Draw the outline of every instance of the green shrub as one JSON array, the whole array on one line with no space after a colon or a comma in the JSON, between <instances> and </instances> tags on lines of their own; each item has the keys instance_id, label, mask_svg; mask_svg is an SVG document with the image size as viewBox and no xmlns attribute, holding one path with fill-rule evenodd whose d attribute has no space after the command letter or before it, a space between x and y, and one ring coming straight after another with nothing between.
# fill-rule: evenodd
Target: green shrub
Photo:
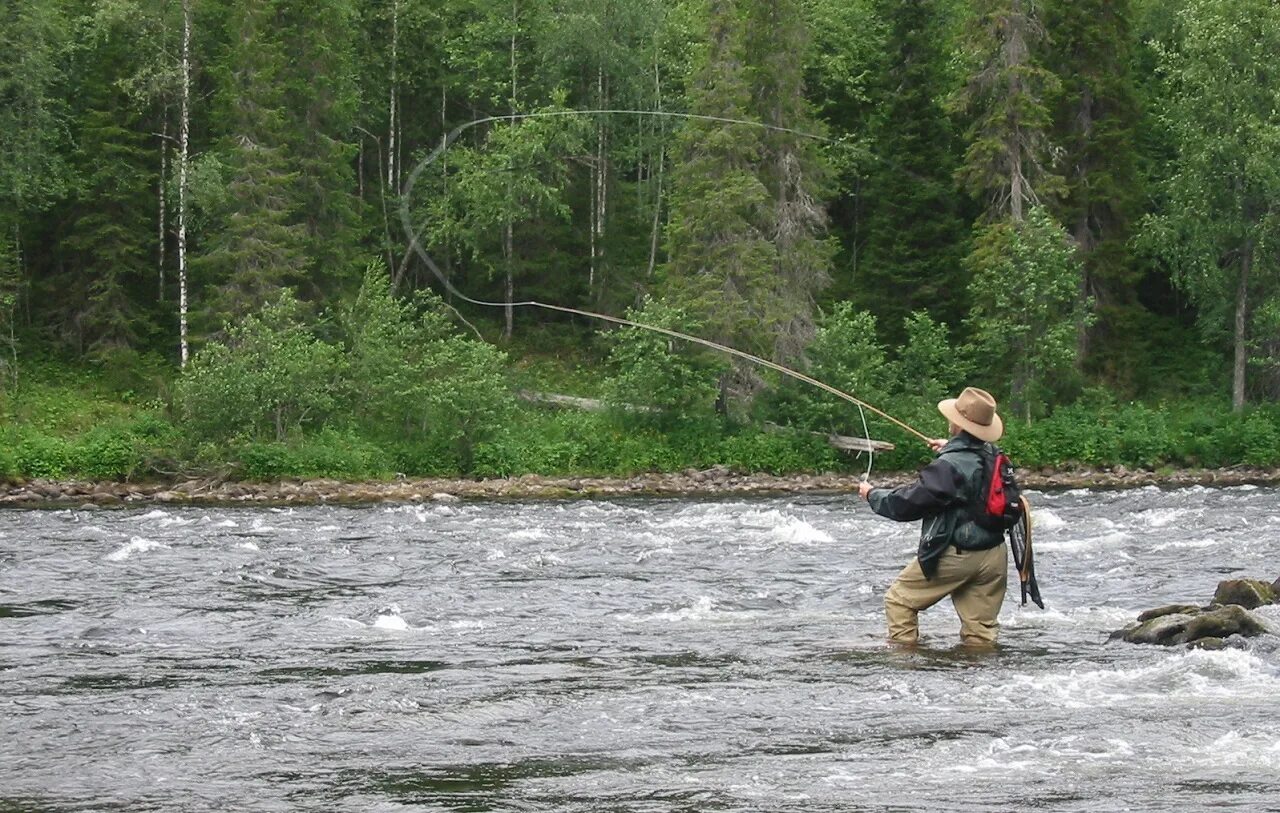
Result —
<instances>
[{"instance_id":1,"label":"green shrub","mask_svg":"<svg viewBox=\"0 0 1280 813\"><path fill-rule=\"evenodd\" d=\"M1170 460L1177 454L1177 435L1170 426L1168 417L1164 412L1139 404L1130 404L1119 411L1115 419L1117 442L1116 459L1122 464L1150 468Z\"/></svg>"},{"instance_id":2,"label":"green shrub","mask_svg":"<svg viewBox=\"0 0 1280 813\"><path fill-rule=\"evenodd\" d=\"M449 447L455 469L466 472L472 468L475 446L493 434L509 417L515 403L506 379L506 356L492 346L457 334L451 327L440 298L423 291L414 303L395 299L385 270L374 264L368 270L356 301L341 311L339 321L347 348L344 392L348 411L368 434L427 448Z\"/></svg>"},{"instance_id":3,"label":"green shrub","mask_svg":"<svg viewBox=\"0 0 1280 813\"><path fill-rule=\"evenodd\" d=\"M1241 440L1243 448L1242 460L1245 464L1256 466L1271 466L1280 463L1280 429L1267 411L1260 409L1251 412L1244 418L1241 430Z\"/></svg>"},{"instance_id":4,"label":"green shrub","mask_svg":"<svg viewBox=\"0 0 1280 813\"><path fill-rule=\"evenodd\" d=\"M100 427L79 438L70 448L70 468L76 475L95 480L106 480L123 479L133 476L144 468L146 455L138 438L126 428L116 427Z\"/></svg>"},{"instance_id":5,"label":"green shrub","mask_svg":"<svg viewBox=\"0 0 1280 813\"><path fill-rule=\"evenodd\" d=\"M66 476L71 467L72 459L70 448L65 440L36 433L23 436L15 448L16 470L20 476L31 478L59 479Z\"/></svg>"},{"instance_id":6,"label":"green shrub","mask_svg":"<svg viewBox=\"0 0 1280 813\"><path fill-rule=\"evenodd\" d=\"M899 377L897 365L889 359L884 347L878 340L876 319L870 312L856 310L851 303L839 303L832 312L821 319L814 340L806 351L809 362L808 375L834 388L882 409L886 408ZM767 409L768 416L783 424L800 428L848 433L862 430L856 406L834 395L789 377L781 382Z\"/></svg>"},{"instance_id":7,"label":"green shrub","mask_svg":"<svg viewBox=\"0 0 1280 813\"><path fill-rule=\"evenodd\" d=\"M236 453L243 470L245 479L256 481L269 481L294 476L298 467L292 450L287 444L277 441L268 442L251 442L242 446Z\"/></svg>"},{"instance_id":8,"label":"green shrub","mask_svg":"<svg viewBox=\"0 0 1280 813\"><path fill-rule=\"evenodd\" d=\"M703 420L713 414L717 393L717 378L727 368L722 358L703 353L696 347L653 331L640 328L628 327L611 332L606 338L609 348L608 363L611 373L604 382L605 399L613 405L621 422L628 425L673 428L685 422ZM697 336L700 325L682 310L658 300L646 299L642 308L628 310L627 318L636 322Z\"/></svg>"},{"instance_id":9,"label":"green shrub","mask_svg":"<svg viewBox=\"0 0 1280 813\"><path fill-rule=\"evenodd\" d=\"M316 339L303 319L301 305L287 292L255 316L249 317L242 326L229 328L226 342L213 342L198 353L186 367L176 389L177 408L183 428L199 439L225 440L238 436L283 441L292 432L322 425L335 406L341 362L339 350Z\"/></svg>"},{"instance_id":10,"label":"green shrub","mask_svg":"<svg viewBox=\"0 0 1280 813\"><path fill-rule=\"evenodd\" d=\"M352 433L326 430L313 436L286 442L248 442L232 450L248 479L266 481L284 478L314 479L325 478L356 480L377 478L391 473L391 457L376 445Z\"/></svg>"},{"instance_id":11,"label":"green shrub","mask_svg":"<svg viewBox=\"0 0 1280 813\"><path fill-rule=\"evenodd\" d=\"M388 451L391 466L394 472L415 477L455 477L462 473L454 445L438 438L425 438L427 439L405 441L392 445Z\"/></svg>"},{"instance_id":12,"label":"green shrub","mask_svg":"<svg viewBox=\"0 0 1280 813\"><path fill-rule=\"evenodd\" d=\"M18 460L15 449L7 442L0 441L0 477L8 479L17 478L20 474L20 469Z\"/></svg>"},{"instance_id":13,"label":"green shrub","mask_svg":"<svg viewBox=\"0 0 1280 813\"><path fill-rule=\"evenodd\" d=\"M520 446L513 440L509 430L500 430L487 440L477 443L473 453L471 473L478 477L487 478L510 477L528 470L524 465Z\"/></svg>"},{"instance_id":14,"label":"green shrub","mask_svg":"<svg viewBox=\"0 0 1280 813\"><path fill-rule=\"evenodd\" d=\"M773 474L782 474L796 472L829 470L834 468L834 452L824 439L806 434L790 433L764 433L753 431L745 431L726 437L719 445L721 462L737 470L748 472L767 472Z\"/></svg>"}]
</instances>

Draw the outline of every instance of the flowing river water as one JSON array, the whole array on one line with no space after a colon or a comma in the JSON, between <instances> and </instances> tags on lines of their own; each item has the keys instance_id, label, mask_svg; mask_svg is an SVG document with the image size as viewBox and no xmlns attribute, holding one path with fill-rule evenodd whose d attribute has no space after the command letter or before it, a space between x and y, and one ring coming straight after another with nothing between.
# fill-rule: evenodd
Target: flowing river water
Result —
<instances>
[{"instance_id":1,"label":"flowing river water","mask_svg":"<svg viewBox=\"0 0 1280 813\"><path fill-rule=\"evenodd\" d=\"M953 649L959 626L948 602L921 616L927 647L907 653L883 645L883 590L914 551L916 525L887 522L849 496L799 496L741 501L684 499L261 509L196 507L0 512L0 811L498 811L1107 811L1280 810L1280 637L1265 634L1241 649L1193 652L1107 641L1142 609L1172 602L1206 603L1220 578L1280 576L1280 492L1273 487L1034 493L1038 567L1048 608L1020 607L1014 585L1001 615L1003 647L986 655ZM1278 631L1280 606L1258 611Z\"/></svg>"}]
</instances>

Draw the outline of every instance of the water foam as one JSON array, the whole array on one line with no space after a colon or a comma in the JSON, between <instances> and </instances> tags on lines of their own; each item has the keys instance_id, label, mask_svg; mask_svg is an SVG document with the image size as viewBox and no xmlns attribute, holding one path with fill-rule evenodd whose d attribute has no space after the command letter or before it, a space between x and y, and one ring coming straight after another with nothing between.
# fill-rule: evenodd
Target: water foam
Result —
<instances>
[{"instance_id":1,"label":"water foam","mask_svg":"<svg viewBox=\"0 0 1280 813\"><path fill-rule=\"evenodd\" d=\"M377 616L372 626L379 629L401 631L412 629L405 619L396 612L392 611Z\"/></svg>"},{"instance_id":2,"label":"water foam","mask_svg":"<svg viewBox=\"0 0 1280 813\"><path fill-rule=\"evenodd\" d=\"M1096 536L1086 537L1077 539L1040 541L1035 544L1036 551L1042 552L1051 551L1056 552L1075 553L1094 552L1121 548L1134 538L1131 534L1124 531L1113 531Z\"/></svg>"},{"instance_id":3,"label":"water foam","mask_svg":"<svg viewBox=\"0 0 1280 813\"><path fill-rule=\"evenodd\" d=\"M689 606L667 611L644 615L637 615L629 613L618 614L618 620L640 622L662 621L667 622L702 621L718 616L728 616L733 614L716 610L714 601L709 596L700 596Z\"/></svg>"},{"instance_id":4,"label":"water foam","mask_svg":"<svg viewBox=\"0 0 1280 813\"><path fill-rule=\"evenodd\" d=\"M523 529L510 532L506 535L508 539L515 540L541 540L546 539L550 536L543 528L530 528L528 529Z\"/></svg>"},{"instance_id":5,"label":"water foam","mask_svg":"<svg viewBox=\"0 0 1280 813\"><path fill-rule=\"evenodd\" d=\"M1155 664L1127 669L1072 670L1064 674L1014 674L1002 685L977 687L973 694L999 704L1032 703L1051 708L1081 708L1127 705L1142 701L1164 706L1172 699L1188 701L1212 699L1272 698L1280 688L1280 679L1266 663L1251 653L1243 650L1228 649L1219 651L1192 650L1162 659ZM1021 691L1010 689L1008 682L1025 688Z\"/></svg>"},{"instance_id":6,"label":"water foam","mask_svg":"<svg viewBox=\"0 0 1280 813\"><path fill-rule=\"evenodd\" d=\"M1054 512L1046 509L1032 507L1032 519L1034 530L1053 531L1066 527L1067 523Z\"/></svg>"},{"instance_id":7,"label":"water foam","mask_svg":"<svg viewBox=\"0 0 1280 813\"><path fill-rule=\"evenodd\" d=\"M1193 509L1174 507L1170 508L1154 508L1141 511L1135 517L1142 521L1147 527L1156 528L1166 527L1175 523L1179 523L1184 520L1191 517L1197 517L1203 514L1203 509Z\"/></svg>"},{"instance_id":8,"label":"water foam","mask_svg":"<svg viewBox=\"0 0 1280 813\"><path fill-rule=\"evenodd\" d=\"M1015 604L1011 610L1007 609L1000 615L1000 624L1009 628L1110 630L1122 627L1131 622L1134 612L1130 609L1112 606L1086 606L1076 607L1063 611L1050 606L1043 610L1029 606L1025 608Z\"/></svg>"},{"instance_id":9,"label":"water foam","mask_svg":"<svg viewBox=\"0 0 1280 813\"><path fill-rule=\"evenodd\" d=\"M802 545L815 544L828 544L834 541L830 534L815 527L803 518L778 509L761 510L741 503L725 505L716 505L692 518L684 512L665 526L683 530L691 524L698 527L721 531L726 527L763 532L770 543Z\"/></svg>"},{"instance_id":10,"label":"water foam","mask_svg":"<svg viewBox=\"0 0 1280 813\"><path fill-rule=\"evenodd\" d=\"M801 545L819 543L823 544L834 542L833 536L798 518L788 518L772 529L771 534L776 540L785 544L794 544Z\"/></svg>"},{"instance_id":11,"label":"water foam","mask_svg":"<svg viewBox=\"0 0 1280 813\"><path fill-rule=\"evenodd\" d=\"M1221 544L1221 540L1209 538L1199 538L1197 539L1191 539L1167 542L1152 546L1151 551L1158 552L1167 550L1188 549L1197 549L1214 547Z\"/></svg>"},{"instance_id":12,"label":"water foam","mask_svg":"<svg viewBox=\"0 0 1280 813\"><path fill-rule=\"evenodd\" d=\"M160 548L167 549L169 546L157 541L134 536L129 542L106 555L106 559L113 561L122 561L137 553L141 553Z\"/></svg>"},{"instance_id":13,"label":"water foam","mask_svg":"<svg viewBox=\"0 0 1280 813\"><path fill-rule=\"evenodd\" d=\"M1252 769L1262 769L1273 775L1280 770L1280 740L1274 732L1246 734L1231 730L1204 746L1190 750L1189 762L1198 767L1206 764L1227 768L1234 772Z\"/></svg>"}]
</instances>

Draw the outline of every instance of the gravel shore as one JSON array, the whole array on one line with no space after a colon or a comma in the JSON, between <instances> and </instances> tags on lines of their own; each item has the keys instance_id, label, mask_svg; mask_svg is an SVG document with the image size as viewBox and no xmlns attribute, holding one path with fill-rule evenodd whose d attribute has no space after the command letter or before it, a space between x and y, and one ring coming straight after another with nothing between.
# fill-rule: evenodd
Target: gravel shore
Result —
<instances>
[{"instance_id":1,"label":"gravel shore","mask_svg":"<svg viewBox=\"0 0 1280 813\"><path fill-rule=\"evenodd\" d=\"M638 496L683 496L698 497L855 492L861 477L849 474L798 474L781 476L737 473L722 467L673 473L649 473L626 477L554 477L527 475L505 479L469 480L432 478L366 482L345 482L329 479L299 480L259 483L193 479L163 483L55 481L35 480L7 486L0 495L0 506L25 507L106 507L156 503L195 504L345 504L502 499L603 499ZM1280 483L1280 470L1245 467L1148 471L1117 467L1105 470L1055 469L1018 472L1023 487L1036 490L1080 488L1179 487L1194 485L1218 486ZM877 485L892 486L908 481L914 473L873 473L871 480Z\"/></svg>"}]
</instances>

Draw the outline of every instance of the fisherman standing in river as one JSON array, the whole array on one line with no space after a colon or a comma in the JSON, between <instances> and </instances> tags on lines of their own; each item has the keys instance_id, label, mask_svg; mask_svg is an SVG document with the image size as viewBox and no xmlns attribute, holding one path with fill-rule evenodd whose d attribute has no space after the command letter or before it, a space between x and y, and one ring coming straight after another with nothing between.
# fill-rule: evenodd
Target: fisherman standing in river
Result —
<instances>
[{"instance_id":1,"label":"fisherman standing in river","mask_svg":"<svg viewBox=\"0 0 1280 813\"><path fill-rule=\"evenodd\" d=\"M910 646L918 642L918 614L949 595L961 622L961 640L964 645L989 646L996 642L998 627L997 617L1006 592L1008 556L1003 533L982 528L972 517L972 506L983 481L982 451L985 444L998 440L1004 431L994 398L985 390L968 387L957 398L940 401L937 408L949 421L950 438L929 441L938 456L920 472L916 481L895 489L877 488L864 481L858 491L877 514L898 521L923 520L917 557L902 570L884 597L889 641Z\"/></svg>"}]
</instances>

